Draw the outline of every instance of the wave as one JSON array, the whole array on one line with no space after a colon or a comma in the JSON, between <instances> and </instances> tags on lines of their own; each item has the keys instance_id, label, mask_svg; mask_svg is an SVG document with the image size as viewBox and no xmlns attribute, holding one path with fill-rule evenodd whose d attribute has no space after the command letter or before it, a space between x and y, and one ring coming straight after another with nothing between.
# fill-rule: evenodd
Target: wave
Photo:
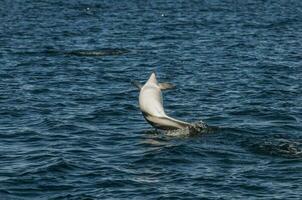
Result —
<instances>
[{"instance_id":1,"label":"wave","mask_svg":"<svg viewBox=\"0 0 302 200\"><path fill-rule=\"evenodd\" d=\"M121 48L102 48L104 49L92 50L77 50L66 52L65 54L69 55L80 56L109 56L120 55L125 54L129 52L129 50Z\"/></svg>"},{"instance_id":2,"label":"wave","mask_svg":"<svg viewBox=\"0 0 302 200\"><path fill-rule=\"evenodd\" d=\"M41 51L17 51L13 53L20 55L33 56L41 55L48 56L50 56L71 55L72 56L109 56L122 55L130 52L129 50L122 48L100 48L102 49L90 50L78 50L62 51L53 49L49 50Z\"/></svg>"},{"instance_id":3,"label":"wave","mask_svg":"<svg viewBox=\"0 0 302 200\"><path fill-rule=\"evenodd\" d=\"M302 158L302 143L298 141L293 141L285 139L275 139L271 138L270 140L266 139L262 139L252 140L254 141L249 140L248 149L255 153L265 155L266 155L289 158Z\"/></svg>"}]
</instances>

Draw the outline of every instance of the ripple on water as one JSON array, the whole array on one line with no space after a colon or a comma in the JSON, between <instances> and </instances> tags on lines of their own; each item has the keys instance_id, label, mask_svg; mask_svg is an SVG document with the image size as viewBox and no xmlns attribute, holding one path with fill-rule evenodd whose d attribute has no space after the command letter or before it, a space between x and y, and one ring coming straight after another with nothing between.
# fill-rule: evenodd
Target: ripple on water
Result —
<instances>
[{"instance_id":1,"label":"ripple on water","mask_svg":"<svg viewBox=\"0 0 302 200\"><path fill-rule=\"evenodd\" d=\"M286 158L302 158L302 143L298 141L287 140L283 139L275 139L271 138L268 140L259 140L251 142L248 146L249 149L254 152L257 153L261 154L266 155L278 156Z\"/></svg>"},{"instance_id":2,"label":"ripple on water","mask_svg":"<svg viewBox=\"0 0 302 200\"><path fill-rule=\"evenodd\" d=\"M302 89L301 82L301 35L301 1L236 1L171 1L100 1L92 0L83 2L73 1L7 1L1 3L0 10L1 31L0 37L0 199L172 199L301 199L301 150ZM161 82L172 82L178 88L163 93L164 103L167 113L176 118L191 122L204 120L212 130L193 134L188 129L169 132L155 131L144 119L138 107L138 90L130 84L131 80L144 82L155 68Z\"/></svg>"}]
</instances>

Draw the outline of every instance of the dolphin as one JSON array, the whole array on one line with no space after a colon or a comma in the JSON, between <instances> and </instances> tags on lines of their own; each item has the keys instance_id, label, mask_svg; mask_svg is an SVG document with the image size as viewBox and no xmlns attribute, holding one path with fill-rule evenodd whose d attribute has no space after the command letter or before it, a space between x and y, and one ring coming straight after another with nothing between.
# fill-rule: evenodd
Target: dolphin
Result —
<instances>
[{"instance_id":1,"label":"dolphin","mask_svg":"<svg viewBox=\"0 0 302 200\"><path fill-rule=\"evenodd\" d=\"M131 82L140 90L139 97L139 106L146 121L154 127L158 129L168 130L172 130L190 128L194 126L189 123L169 117L164 110L162 96L162 90L172 89L175 86L170 83L158 83L155 72L153 71L147 82L143 85L136 81Z\"/></svg>"}]
</instances>

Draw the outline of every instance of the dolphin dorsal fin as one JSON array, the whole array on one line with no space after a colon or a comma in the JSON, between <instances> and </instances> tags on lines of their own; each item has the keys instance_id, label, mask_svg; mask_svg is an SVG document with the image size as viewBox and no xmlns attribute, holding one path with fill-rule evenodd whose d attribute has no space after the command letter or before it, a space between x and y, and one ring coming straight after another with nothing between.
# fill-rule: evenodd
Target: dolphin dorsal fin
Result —
<instances>
[{"instance_id":1,"label":"dolphin dorsal fin","mask_svg":"<svg viewBox=\"0 0 302 200\"><path fill-rule=\"evenodd\" d=\"M140 90L142 87L143 86L140 82L136 81L132 81L130 82Z\"/></svg>"},{"instance_id":2,"label":"dolphin dorsal fin","mask_svg":"<svg viewBox=\"0 0 302 200\"><path fill-rule=\"evenodd\" d=\"M169 83L159 83L159 86L161 90L163 90L174 89L175 87L173 84Z\"/></svg>"}]
</instances>

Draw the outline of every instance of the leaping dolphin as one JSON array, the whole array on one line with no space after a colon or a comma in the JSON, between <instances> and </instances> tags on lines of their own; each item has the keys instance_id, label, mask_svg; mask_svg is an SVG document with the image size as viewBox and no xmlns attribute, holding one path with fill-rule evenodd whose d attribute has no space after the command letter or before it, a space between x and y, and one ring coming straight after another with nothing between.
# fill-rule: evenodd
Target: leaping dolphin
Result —
<instances>
[{"instance_id":1,"label":"leaping dolphin","mask_svg":"<svg viewBox=\"0 0 302 200\"><path fill-rule=\"evenodd\" d=\"M166 115L163 107L163 103L161 90L165 90L174 88L173 84L167 83L158 83L155 72L153 72L147 82L143 85L136 81L133 82L134 85L140 89L139 100L139 106L146 121L156 128L166 130L171 130L189 128L195 126L186 122L175 119Z\"/></svg>"}]
</instances>

